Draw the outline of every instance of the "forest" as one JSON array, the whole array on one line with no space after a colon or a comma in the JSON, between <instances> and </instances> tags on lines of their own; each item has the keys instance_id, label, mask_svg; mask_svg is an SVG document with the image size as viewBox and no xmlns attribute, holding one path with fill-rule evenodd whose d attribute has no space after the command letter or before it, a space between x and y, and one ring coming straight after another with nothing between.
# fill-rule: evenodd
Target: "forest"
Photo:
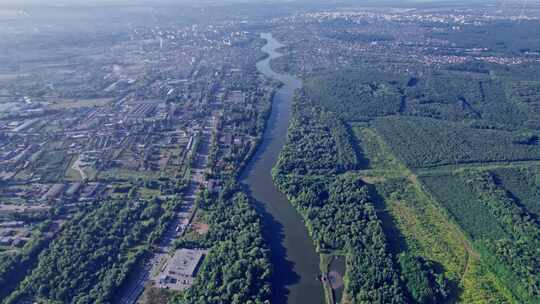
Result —
<instances>
[{"instance_id":1,"label":"forest","mask_svg":"<svg viewBox=\"0 0 540 304\"><path fill-rule=\"evenodd\" d=\"M203 248L209 248L210 250L203 263L193 286L184 293L172 299L172 303L238 303L261 304L270 302L271 292L271 286L270 282L272 271L269 255L269 251L262 237L262 226L259 216L250 204L250 200L241 190L238 184L230 181L220 195L206 193L201 200L200 207L204 212L209 225L209 233L196 239L185 240L179 240L176 246Z\"/></svg>"},{"instance_id":2,"label":"forest","mask_svg":"<svg viewBox=\"0 0 540 304\"><path fill-rule=\"evenodd\" d=\"M46 221L40 225L34 236L35 238L24 246L22 251L20 253L13 255L0 255L0 298L7 297L18 285L37 263L39 254L48 246L50 239L42 238L43 234L43 230L51 224L50 221Z\"/></svg>"},{"instance_id":3,"label":"forest","mask_svg":"<svg viewBox=\"0 0 540 304\"><path fill-rule=\"evenodd\" d=\"M337 114L347 121L361 121L373 117L395 114L399 113L401 102L401 96L400 87L406 84L406 78L380 72L371 71L367 72L363 71L346 70L338 72L330 72L312 76L306 81L304 86L307 97L311 100L312 104L318 105L327 110Z\"/></svg>"},{"instance_id":4,"label":"forest","mask_svg":"<svg viewBox=\"0 0 540 304\"><path fill-rule=\"evenodd\" d=\"M475 202L476 194L472 189L465 187L462 178L459 174L449 174L429 176L422 176L420 180L429 192L433 193L437 200L455 220L464 231L473 239L491 238L496 239L508 237L508 234L502 226L490 212L489 207Z\"/></svg>"},{"instance_id":5,"label":"forest","mask_svg":"<svg viewBox=\"0 0 540 304\"><path fill-rule=\"evenodd\" d=\"M535 303L539 301L540 273L540 262L538 258L538 252L540 236L540 226L536 216L532 214L515 199L506 189L499 185L497 175L489 172L470 169L455 174L435 177L423 177L422 180L464 230L470 235L484 260L505 284L509 285L517 298L523 303Z\"/></svg>"},{"instance_id":6,"label":"forest","mask_svg":"<svg viewBox=\"0 0 540 304\"><path fill-rule=\"evenodd\" d=\"M463 30L458 32L448 31L442 31L432 34L435 37L448 40L458 46L465 48L472 48L482 46L490 49L492 53L522 53L528 51L540 51L540 39L532 38L532 35L540 30L540 23L536 20L530 20L523 22L514 22L510 20L498 20L484 24L480 29L476 26L472 25L465 26Z\"/></svg>"},{"instance_id":7,"label":"forest","mask_svg":"<svg viewBox=\"0 0 540 304\"><path fill-rule=\"evenodd\" d=\"M293 116L290 126L287 141L296 143L293 145L286 145L281 153L280 159L276 168L278 171L297 174L313 174L336 173L343 172L357 167L359 161L357 157L357 152L353 145L351 132L343 122L334 114L312 106L308 103L309 97L299 94L296 99L293 109Z\"/></svg>"},{"instance_id":8,"label":"forest","mask_svg":"<svg viewBox=\"0 0 540 304\"><path fill-rule=\"evenodd\" d=\"M499 185L507 191L509 195L513 197L516 202L528 211L532 215L536 217L540 216L540 179L538 167L534 166L526 166L528 167L501 168L497 168L490 171L496 184Z\"/></svg>"},{"instance_id":9,"label":"forest","mask_svg":"<svg viewBox=\"0 0 540 304\"><path fill-rule=\"evenodd\" d=\"M115 290L121 283L131 268L147 251L149 246L147 242L150 232L158 225L156 220L163 211L158 204L143 202L129 203L122 201L110 201L90 211L80 213L74 220L67 223L58 236L40 256L37 266L21 283L16 291L6 299L6 303L17 303L25 299L41 299L54 303L107 303L111 301Z\"/></svg>"},{"instance_id":10,"label":"forest","mask_svg":"<svg viewBox=\"0 0 540 304\"><path fill-rule=\"evenodd\" d=\"M386 246L385 236L370 199L367 189L358 178L351 174L347 174L336 177L329 176L324 178L297 176L275 176L275 180L282 191L286 194L302 215L319 251L341 251L347 254L347 280L346 292L356 303L369 302L406 303L406 299L399 281L398 271Z\"/></svg>"},{"instance_id":11,"label":"forest","mask_svg":"<svg viewBox=\"0 0 540 304\"><path fill-rule=\"evenodd\" d=\"M325 153L335 146L330 144L337 140L332 129L317 126L330 124L326 120L328 116L319 111L314 111L309 97L300 95L295 101L293 116L286 145L273 172L274 181L302 215L319 252L336 252L345 254L347 263L345 294L354 303L409 303L413 301L420 303L435 303L446 298L448 294L445 277L435 273L431 264L420 257L412 256L404 256L399 259L389 250L383 225L375 206L373 189L363 182L353 170L358 167L362 157L354 137L348 132L342 138L338 147L345 145L349 151L356 151L354 155L355 162L348 166L339 166L343 163L338 158L334 163L334 170L330 170L332 162L326 162ZM331 139L326 149L311 138L322 138L322 134ZM422 269L413 275L406 275L411 269ZM312 162L313 166L304 166L308 162ZM334 151L334 157L342 155Z\"/></svg>"},{"instance_id":12,"label":"forest","mask_svg":"<svg viewBox=\"0 0 540 304\"><path fill-rule=\"evenodd\" d=\"M517 130L524 127L539 130L537 120L539 113L538 101L539 83L526 76L536 72L537 66L532 64L526 71L523 66L501 67L482 63L481 67L499 76L493 77L488 73L483 73L467 70L460 70L459 66L449 66L439 70L428 70L420 75L413 74L409 75L377 71L369 68L358 70L350 69L328 72L318 72L308 78L305 84L306 95L311 98L314 104L338 115L348 122L370 121L375 118L394 115L417 116L455 122L463 122L480 129Z\"/></svg>"},{"instance_id":13,"label":"forest","mask_svg":"<svg viewBox=\"0 0 540 304\"><path fill-rule=\"evenodd\" d=\"M505 190L498 187L489 173L482 173L472 172L468 177L467 186L472 188L477 192L477 200L490 208L490 212L505 228L511 235L510 239L488 240L486 246L498 263L494 266L502 279L512 286L519 298L524 302L533 303L540 301L540 260L538 255L540 246L540 223L526 210L520 206L509 196Z\"/></svg>"},{"instance_id":14,"label":"forest","mask_svg":"<svg viewBox=\"0 0 540 304\"><path fill-rule=\"evenodd\" d=\"M385 303L399 302L440 303L444 301L538 303L538 263L537 238L539 204L537 163L540 159L538 112L539 82L527 80L527 73L536 75L535 68L521 65L503 67L494 64L478 63L466 67L457 65L407 74L348 68L335 71L316 71L307 78L293 105L293 116L286 145L273 172L274 181L302 215L319 251L345 253L347 260L346 293L354 303L370 302ZM368 271L375 264L386 277L382 283L375 271Z\"/></svg>"},{"instance_id":15,"label":"forest","mask_svg":"<svg viewBox=\"0 0 540 304\"><path fill-rule=\"evenodd\" d=\"M393 152L411 168L417 168L456 164L495 162L520 161L536 160L540 159L540 147L535 140L536 132L507 131L471 128L461 123L456 123L426 118L393 116L377 119L373 124L377 131L390 146Z\"/></svg>"}]
</instances>

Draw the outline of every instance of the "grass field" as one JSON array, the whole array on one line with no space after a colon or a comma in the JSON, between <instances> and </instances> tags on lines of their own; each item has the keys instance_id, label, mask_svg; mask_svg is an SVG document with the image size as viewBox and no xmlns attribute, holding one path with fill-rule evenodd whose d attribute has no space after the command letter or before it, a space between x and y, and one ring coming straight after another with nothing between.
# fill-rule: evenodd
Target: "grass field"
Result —
<instances>
[{"instance_id":1,"label":"grass field","mask_svg":"<svg viewBox=\"0 0 540 304\"><path fill-rule=\"evenodd\" d=\"M374 130L364 126L358 125L352 127L362 151L362 154L367 161L364 169L381 170L405 171L406 167L393 156L389 148L375 132Z\"/></svg>"}]
</instances>

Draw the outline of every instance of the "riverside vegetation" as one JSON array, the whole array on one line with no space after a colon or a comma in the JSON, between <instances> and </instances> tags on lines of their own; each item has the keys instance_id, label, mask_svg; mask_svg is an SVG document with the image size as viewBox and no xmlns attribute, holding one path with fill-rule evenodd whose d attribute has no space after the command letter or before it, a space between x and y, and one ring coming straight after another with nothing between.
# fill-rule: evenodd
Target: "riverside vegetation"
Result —
<instances>
[{"instance_id":1,"label":"riverside vegetation","mask_svg":"<svg viewBox=\"0 0 540 304\"><path fill-rule=\"evenodd\" d=\"M320 71L309 76L295 100L287 144L273 173L275 182L302 215L320 253L346 256L345 295L342 301L357 303L439 303L443 302L492 303L535 303L539 301L538 228L538 162L540 155L536 117L540 112L534 106L540 85L533 81L523 81L520 70L508 69L497 78L470 71L458 71L454 67L415 76L350 69L331 72Z\"/></svg>"}]
</instances>

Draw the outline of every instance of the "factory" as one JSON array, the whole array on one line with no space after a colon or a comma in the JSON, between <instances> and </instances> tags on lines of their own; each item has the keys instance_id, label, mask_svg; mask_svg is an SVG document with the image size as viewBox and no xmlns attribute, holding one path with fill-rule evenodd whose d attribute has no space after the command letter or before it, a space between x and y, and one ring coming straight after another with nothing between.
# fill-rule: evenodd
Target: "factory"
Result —
<instances>
[{"instance_id":1,"label":"factory","mask_svg":"<svg viewBox=\"0 0 540 304\"><path fill-rule=\"evenodd\" d=\"M204 257L207 253L207 250L193 249L180 249L175 252L173 257L166 263L162 269L162 272L159 279L159 287L175 290L183 290L188 288L191 286Z\"/></svg>"}]
</instances>

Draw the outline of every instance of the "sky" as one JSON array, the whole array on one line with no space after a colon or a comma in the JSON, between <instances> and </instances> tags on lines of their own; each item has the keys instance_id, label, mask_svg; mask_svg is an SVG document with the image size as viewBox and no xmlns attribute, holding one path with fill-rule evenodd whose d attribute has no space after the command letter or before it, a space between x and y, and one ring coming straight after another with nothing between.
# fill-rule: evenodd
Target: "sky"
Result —
<instances>
[{"instance_id":1,"label":"sky","mask_svg":"<svg viewBox=\"0 0 540 304\"><path fill-rule=\"evenodd\" d=\"M105 5L124 5L128 4L133 5L148 3L146 4L155 3L181 3L196 2L196 0L156 0L152 1L148 0L0 0L0 6L26 6L30 5L35 6L77 6L82 5L86 6Z\"/></svg>"},{"instance_id":2,"label":"sky","mask_svg":"<svg viewBox=\"0 0 540 304\"><path fill-rule=\"evenodd\" d=\"M26 5L30 4L35 5L35 4L44 5L92 5L115 4L140 4L144 3L148 4L167 3L169 4L174 3L190 3L213 2L223 3L228 2L268 2L268 0L0 0L0 5ZM296 0L275 0L273 1L292 2ZM414 0L418 1L428 2L432 1L441 1L439 0ZM314 2L321 2L321 0L311 0ZM303 2L308 2L310 1L303 0ZM357 1L361 3L361 0Z\"/></svg>"},{"instance_id":3,"label":"sky","mask_svg":"<svg viewBox=\"0 0 540 304\"><path fill-rule=\"evenodd\" d=\"M0 7L4 8L9 7L45 6L90 6L113 5L142 5L147 4L151 5L168 4L183 4L188 3L202 5L205 3L222 4L226 4L227 2L240 3L274 2L326 2L323 0L0 0ZM532 3L539 3L540 0L466 0L477 3L482 2L517 2L519 3L525 1ZM447 2L450 0L394 0L397 3L415 3L438 2ZM364 0L356 0L355 3L360 5ZM352 2L352 0L331 0L340 2L344 1L348 1ZM388 2L392 0L387 0L383 2ZM367 2L372 1L374 0L367 0ZM326 0L328 3L330 0Z\"/></svg>"}]
</instances>

